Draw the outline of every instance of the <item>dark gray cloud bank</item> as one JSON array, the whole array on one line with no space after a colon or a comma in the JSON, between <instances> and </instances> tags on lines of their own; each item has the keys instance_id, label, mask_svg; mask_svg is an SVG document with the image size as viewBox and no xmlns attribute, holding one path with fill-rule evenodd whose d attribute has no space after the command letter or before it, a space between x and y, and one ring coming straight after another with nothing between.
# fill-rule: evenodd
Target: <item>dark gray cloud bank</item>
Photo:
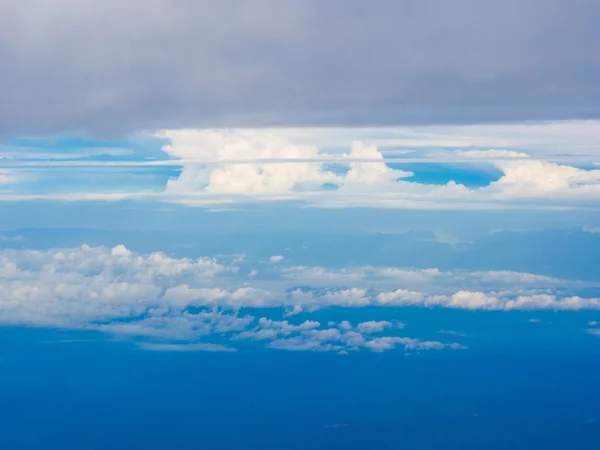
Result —
<instances>
[{"instance_id":1,"label":"dark gray cloud bank","mask_svg":"<svg viewBox=\"0 0 600 450\"><path fill-rule=\"evenodd\" d=\"M154 127L300 125L367 125L532 120L600 117L600 103L600 26L600 2L593 0L489 0L382 0L369 2L352 0L174 0L7 0L0 2L0 136L25 134L71 132L84 132L106 136Z\"/></svg>"}]
</instances>

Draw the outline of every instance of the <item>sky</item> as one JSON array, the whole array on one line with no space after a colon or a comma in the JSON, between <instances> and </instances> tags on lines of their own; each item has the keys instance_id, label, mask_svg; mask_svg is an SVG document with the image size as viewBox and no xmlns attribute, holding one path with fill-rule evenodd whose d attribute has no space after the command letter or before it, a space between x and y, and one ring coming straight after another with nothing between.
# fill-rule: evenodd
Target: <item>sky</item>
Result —
<instances>
[{"instance_id":1,"label":"sky","mask_svg":"<svg viewBox=\"0 0 600 450\"><path fill-rule=\"evenodd\" d=\"M600 164L599 5L596 1L377 1L177 1L8 0L0 3L0 293L0 449L202 448L211 449L595 449L600 438Z\"/></svg>"}]
</instances>

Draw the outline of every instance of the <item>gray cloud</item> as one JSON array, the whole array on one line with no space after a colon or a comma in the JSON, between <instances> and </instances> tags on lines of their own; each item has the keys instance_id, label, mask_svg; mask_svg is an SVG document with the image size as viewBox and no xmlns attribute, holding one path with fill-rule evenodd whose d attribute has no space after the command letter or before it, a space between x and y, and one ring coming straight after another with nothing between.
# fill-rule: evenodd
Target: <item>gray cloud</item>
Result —
<instances>
[{"instance_id":1,"label":"gray cloud","mask_svg":"<svg viewBox=\"0 0 600 450\"><path fill-rule=\"evenodd\" d=\"M0 135L71 132L111 135L147 128L197 126L230 126L422 123L599 117L600 56L596 48L600 32L594 20L600 16L600 4L592 0L567 3L557 0L510 0L486 2L475 0L440 1L384 0L378 2L297 0L196 1L138 0L11 0L0 3L0 57L3 69L0 74Z\"/></svg>"}]
</instances>

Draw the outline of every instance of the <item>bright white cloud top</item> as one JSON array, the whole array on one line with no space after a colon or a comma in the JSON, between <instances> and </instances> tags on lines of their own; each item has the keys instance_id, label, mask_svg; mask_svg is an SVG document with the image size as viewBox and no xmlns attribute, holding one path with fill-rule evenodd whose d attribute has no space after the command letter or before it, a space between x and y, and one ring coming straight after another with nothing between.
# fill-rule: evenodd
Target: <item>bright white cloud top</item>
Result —
<instances>
[{"instance_id":1,"label":"bright white cloud top","mask_svg":"<svg viewBox=\"0 0 600 450\"><path fill-rule=\"evenodd\" d=\"M168 202L201 207L262 202L296 201L308 206L334 208L357 207L404 209L519 209L594 208L600 199L600 170L595 165L600 159L597 143L600 138L599 121L504 125L369 129L309 128L287 129L182 129L164 130L151 135L165 142L160 153L150 159L142 152L130 160L127 155L98 151L104 160L82 160L75 152L70 160L50 160L41 158L17 159L11 157L4 160L4 174L0 173L0 182L14 181L0 195L1 200L132 200ZM44 177L43 169L72 167L109 171L118 168L130 168L143 180L143 171L152 168L156 170L180 169L179 173L170 176L162 183L134 189L125 178L100 192L83 183L77 189L57 186L37 192L31 185L31 171L38 171L36 177ZM418 169L405 170L401 167L415 163L444 165L456 169L457 164L474 173L493 170L500 174L482 186L469 186L457 179L435 182L418 181Z\"/></svg>"}]
</instances>

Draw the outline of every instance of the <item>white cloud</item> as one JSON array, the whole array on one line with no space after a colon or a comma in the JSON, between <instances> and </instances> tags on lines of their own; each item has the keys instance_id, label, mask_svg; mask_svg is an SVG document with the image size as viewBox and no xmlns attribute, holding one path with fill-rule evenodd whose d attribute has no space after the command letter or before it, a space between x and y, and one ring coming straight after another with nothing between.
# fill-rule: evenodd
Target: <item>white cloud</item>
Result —
<instances>
[{"instance_id":1,"label":"white cloud","mask_svg":"<svg viewBox=\"0 0 600 450\"><path fill-rule=\"evenodd\" d=\"M294 333L318 328L322 325L316 321L306 321L298 325L294 325L285 320L283 321L279 321L268 319L264 317L258 320L258 325L256 328L242 332L236 335L234 339L250 339L259 341L262 340L272 340L284 336L288 336Z\"/></svg>"},{"instance_id":2,"label":"white cloud","mask_svg":"<svg viewBox=\"0 0 600 450\"><path fill-rule=\"evenodd\" d=\"M487 159L485 160L494 159L519 158L527 158L530 156L525 153L508 150L488 149L490 150L460 150L455 152L455 154L469 158L480 159Z\"/></svg>"},{"instance_id":3,"label":"white cloud","mask_svg":"<svg viewBox=\"0 0 600 450\"><path fill-rule=\"evenodd\" d=\"M389 283L396 283L401 282L404 286L458 285L467 283L489 286L508 285L524 285L549 286L572 284L577 282L528 273L503 270L497 271L441 271L437 268L417 269L411 269L395 267L381 267L365 266L336 269L313 266L292 266L281 269L281 273L284 278L299 281L327 285L340 285L350 283L376 282L380 285L382 281Z\"/></svg>"},{"instance_id":4,"label":"white cloud","mask_svg":"<svg viewBox=\"0 0 600 450\"><path fill-rule=\"evenodd\" d=\"M446 344L435 341L423 341L418 339L389 336L367 339L359 333L351 331L345 333L341 333L336 329L329 329L327 330L314 330L311 332L304 332L298 336L282 339L277 339L270 342L268 346L275 349L295 351L315 351L328 352L333 351L341 354L345 354L349 351L355 351L361 348L365 348L374 352L381 352L395 349L397 344L402 346L405 351L418 350L465 349L465 347L457 343Z\"/></svg>"},{"instance_id":5,"label":"white cloud","mask_svg":"<svg viewBox=\"0 0 600 450\"><path fill-rule=\"evenodd\" d=\"M318 146L323 144L322 138L313 140L301 136L300 131L280 130L166 130L158 134L171 140L163 149L172 156L180 159L184 169L178 178L169 181L166 191L174 201L201 204L213 194L225 195L228 201L241 201L245 198L271 200L299 199L316 206L329 207L362 206L393 208L490 208L509 207L515 199L535 199L568 200L597 199L600 195L600 170L584 170L553 162L529 158L526 153L512 149L477 149L457 150L444 155L450 160L460 157L467 161L487 161L502 171L504 176L484 188L471 189L451 181L444 185L432 185L406 181L412 174L389 166L377 145L390 146L390 140L356 130L358 136L369 139L351 141L349 153L323 153ZM324 163L334 160L345 168L342 172L329 169ZM325 184L336 185L338 190L323 190ZM320 133L307 128L306 133Z\"/></svg>"},{"instance_id":6,"label":"white cloud","mask_svg":"<svg viewBox=\"0 0 600 450\"><path fill-rule=\"evenodd\" d=\"M381 352L394 349L397 344L403 346L405 351L414 350L440 350L446 348L457 350L467 348L457 343L446 344L436 341L422 341L417 339L396 337L382 337L380 338L376 338L366 342L364 346L375 352Z\"/></svg>"},{"instance_id":7,"label":"white cloud","mask_svg":"<svg viewBox=\"0 0 600 450\"><path fill-rule=\"evenodd\" d=\"M208 343L178 344L141 343L139 342L138 347L144 350L160 352L236 352L237 349L221 345Z\"/></svg>"},{"instance_id":8,"label":"white cloud","mask_svg":"<svg viewBox=\"0 0 600 450\"><path fill-rule=\"evenodd\" d=\"M374 333L380 333L393 326L392 322L382 321L369 321L361 323L354 329L350 323L346 321L341 322L337 328L332 328L335 323L327 324L330 328L320 329L320 322L306 321L297 325L291 324L287 321L278 321L265 318L260 318L257 326L234 336L236 340L268 341L267 346L275 349L295 351L305 351L336 352L344 354L364 348L374 351L392 350L396 344L400 344L406 349L438 349L449 348L454 349L463 348L459 343L445 344L438 342L421 341L417 339L386 336L371 339L368 335Z\"/></svg>"},{"instance_id":9,"label":"white cloud","mask_svg":"<svg viewBox=\"0 0 600 450\"><path fill-rule=\"evenodd\" d=\"M596 336L600 336L600 329L588 329L587 332L589 334Z\"/></svg>"},{"instance_id":10,"label":"white cloud","mask_svg":"<svg viewBox=\"0 0 600 450\"><path fill-rule=\"evenodd\" d=\"M112 249L100 247L93 248L85 245L79 248L53 249L47 251L25 250L5 250L0 252L0 322L7 323L72 326L92 321L98 321L121 317L133 317L141 314L149 308L157 307L162 304L161 295L164 289L174 281L193 279L198 283L204 283L219 274L228 272L230 268L222 265L212 258L178 259L171 258L161 253L137 255L120 245Z\"/></svg>"},{"instance_id":11,"label":"white cloud","mask_svg":"<svg viewBox=\"0 0 600 450\"><path fill-rule=\"evenodd\" d=\"M0 201L50 199L66 201L81 200L154 200L206 207L217 207L239 202L299 200L311 206L332 208L355 207L425 209L455 209L560 208L593 207L600 198L600 170L581 170L577 165L598 163L597 145L600 127L598 120L497 125L392 128L199 129L176 129L159 131L155 135L169 142L162 148L170 158L148 161L95 161L79 162L41 161L45 165L76 166L83 163L90 167L127 166L182 166L181 174L152 192L132 191L116 187L111 192L2 192ZM421 162L489 163L504 173L499 180L480 188L470 188L453 181L440 185L411 182L412 173L391 167L388 163ZM17 163L10 173L0 168L0 182L13 180L19 165L40 164L34 161ZM428 148L443 149L433 153Z\"/></svg>"},{"instance_id":12,"label":"white cloud","mask_svg":"<svg viewBox=\"0 0 600 450\"><path fill-rule=\"evenodd\" d=\"M540 160L512 161L497 161L493 164L505 174L497 181L486 188L482 188L481 192L488 193L498 196L516 198L564 196L583 195L597 196L600 192L600 170L584 170L569 166Z\"/></svg>"},{"instance_id":13,"label":"white cloud","mask_svg":"<svg viewBox=\"0 0 600 450\"><path fill-rule=\"evenodd\" d=\"M347 331L352 330L353 328L352 324L348 321L345 320L345 321L340 322L339 327L341 329Z\"/></svg>"},{"instance_id":14,"label":"white cloud","mask_svg":"<svg viewBox=\"0 0 600 450\"><path fill-rule=\"evenodd\" d=\"M271 261L269 262L275 263L282 262L284 259L284 257L280 255L273 255L275 256L271 256L269 260Z\"/></svg>"},{"instance_id":15,"label":"white cloud","mask_svg":"<svg viewBox=\"0 0 600 450\"><path fill-rule=\"evenodd\" d=\"M121 245L111 248L84 246L76 248L41 250L0 250L0 324L92 329L114 334L153 339L174 339L192 342L204 336L236 333L239 339L268 340L285 339L302 332L305 339L322 340L327 333L339 341L352 338L354 347L370 333L382 332L403 325L392 321L366 321L355 326L346 320L328 327L333 331L323 332L319 322L307 321L299 324L263 319L252 329L253 315L238 312L243 308L281 308L289 315L335 307L400 307L407 306L500 311L525 310L600 310L600 299L554 294L552 287L557 285L556 280L537 275L503 271L491 272L440 271L436 269L364 268L337 271L320 268L315 272L330 285L324 288L297 288L299 273L315 274L314 267L280 271L285 278L266 281L240 275L232 262L225 264L213 258L173 258L161 253L139 254ZM375 278L374 287L346 287L363 276L365 271ZM420 290L399 288L387 290L378 285L385 276L396 287L418 282ZM335 286L336 273L340 274L344 286ZM472 287L460 290L459 285ZM489 286L503 288L494 291Z\"/></svg>"},{"instance_id":16,"label":"white cloud","mask_svg":"<svg viewBox=\"0 0 600 450\"><path fill-rule=\"evenodd\" d=\"M0 167L0 184L6 184L15 182L16 180L13 173L9 172L8 170L2 169Z\"/></svg>"},{"instance_id":17,"label":"white cloud","mask_svg":"<svg viewBox=\"0 0 600 450\"><path fill-rule=\"evenodd\" d=\"M120 322L115 322L99 325L89 325L88 328L97 329L104 332L126 336L155 338L182 341L194 341L200 337L215 334L236 332L245 329L255 318L248 315L243 317L211 311L202 311L194 313L180 312L163 314L165 311L158 311L157 315L152 315L153 311L150 311L150 317L132 321Z\"/></svg>"},{"instance_id":18,"label":"white cloud","mask_svg":"<svg viewBox=\"0 0 600 450\"><path fill-rule=\"evenodd\" d=\"M377 162L349 162L345 174L325 169L323 162L335 155L321 153L316 146L296 144L276 132L269 130L187 130L164 130L157 135L171 141L162 148L166 153L181 160L183 171L177 178L169 181L166 190L168 194L193 194L197 193L258 196L267 195L288 194L294 191L319 191L324 184L330 183L337 185L362 188L412 174L398 170L393 170L384 163L382 154L374 147L358 142L352 143L350 153L341 156L353 160L364 158Z\"/></svg>"},{"instance_id":19,"label":"white cloud","mask_svg":"<svg viewBox=\"0 0 600 450\"><path fill-rule=\"evenodd\" d=\"M585 226L581 229L585 232L593 234L600 234L600 227L597 227Z\"/></svg>"},{"instance_id":20,"label":"white cloud","mask_svg":"<svg viewBox=\"0 0 600 450\"><path fill-rule=\"evenodd\" d=\"M176 286L167 288L161 298L169 304L179 308L183 308L191 306L224 307L234 309L241 307L268 307L277 305L272 293L264 290L251 287L242 287L235 289L224 289L216 287L191 287L186 284L181 284Z\"/></svg>"},{"instance_id":21,"label":"white cloud","mask_svg":"<svg viewBox=\"0 0 600 450\"><path fill-rule=\"evenodd\" d=\"M361 323L357 326L357 330L361 333L365 334L374 333L378 333L384 331L385 329L393 326L392 322L386 321L369 321Z\"/></svg>"}]
</instances>

